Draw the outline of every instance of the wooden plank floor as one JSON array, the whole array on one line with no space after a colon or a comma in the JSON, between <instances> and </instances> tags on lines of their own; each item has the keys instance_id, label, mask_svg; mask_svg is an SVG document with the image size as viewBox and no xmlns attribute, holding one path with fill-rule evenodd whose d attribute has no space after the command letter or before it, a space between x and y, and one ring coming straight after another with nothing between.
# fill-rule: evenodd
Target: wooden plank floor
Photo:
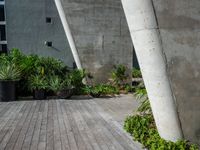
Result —
<instances>
[{"instance_id":1,"label":"wooden plank floor","mask_svg":"<svg viewBox=\"0 0 200 150\"><path fill-rule=\"evenodd\" d=\"M132 138L126 133L122 129L121 121L124 119L124 115L114 116L114 112L125 114L131 110L130 104L132 100L125 97L120 98L104 99L84 99L75 98L72 100L54 100L32 101L23 101L0 103L0 150L66 150L140 150L141 148L140 144L133 142Z\"/></svg>"}]
</instances>

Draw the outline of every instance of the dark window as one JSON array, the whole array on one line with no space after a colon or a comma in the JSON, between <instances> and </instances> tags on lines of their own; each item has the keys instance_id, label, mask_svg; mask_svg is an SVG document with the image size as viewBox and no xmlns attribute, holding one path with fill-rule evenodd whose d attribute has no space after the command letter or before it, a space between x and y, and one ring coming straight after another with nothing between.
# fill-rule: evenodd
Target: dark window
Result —
<instances>
[{"instance_id":1,"label":"dark window","mask_svg":"<svg viewBox=\"0 0 200 150\"><path fill-rule=\"evenodd\" d=\"M5 44L1 45L0 46L0 53L6 53L7 51L7 45Z\"/></svg>"},{"instance_id":2,"label":"dark window","mask_svg":"<svg viewBox=\"0 0 200 150\"><path fill-rule=\"evenodd\" d=\"M52 23L52 18L50 17L46 17L46 23Z\"/></svg>"},{"instance_id":3,"label":"dark window","mask_svg":"<svg viewBox=\"0 0 200 150\"><path fill-rule=\"evenodd\" d=\"M5 25L0 25L0 41L5 41L6 39Z\"/></svg>"},{"instance_id":4,"label":"dark window","mask_svg":"<svg viewBox=\"0 0 200 150\"><path fill-rule=\"evenodd\" d=\"M5 21L5 19L4 6L2 5L0 5L0 21Z\"/></svg>"},{"instance_id":5,"label":"dark window","mask_svg":"<svg viewBox=\"0 0 200 150\"><path fill-rule=\"evenodd\" d=\"M50 41L45 41L45 45L49 47L52 47L52 42Z\"/></svg>"}]
</instances>

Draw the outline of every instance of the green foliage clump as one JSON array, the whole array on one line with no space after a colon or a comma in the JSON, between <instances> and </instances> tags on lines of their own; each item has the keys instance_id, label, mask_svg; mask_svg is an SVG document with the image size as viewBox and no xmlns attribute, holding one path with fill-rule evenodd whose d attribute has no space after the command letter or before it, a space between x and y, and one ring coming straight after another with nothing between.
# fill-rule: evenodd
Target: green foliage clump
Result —
<instances>
[{"instance_id":1,"label":"green foliage clump","mask_svg":"<svg viewBox=\"0 0 200 150\"><path fill-rule=\"evenodd\" d=\"M192 145L190 144L186 141L181 140L176 142L167 141L161 138L156 128L155 122L153 117L150 105L150 102L147 95L147 92L143 83L141 83L136 87L134 91L134 96L135 94L136 98L140 103L140 104L137 110L137 114L132 116L127 117L124 123L124 129L133 136L134 140L135 140L143 144L145 148L149 149L150 150L198 150L198 148L196 145Z\"/></svg>"},{"instance_id":2,"label":"green foliage clump","mask_svg":"<svg viewBox=\"0 0 200 150\"><path fill-rule=\"evenodd\" d=\"M132 71L132 77L135 78L141 78L142 76L141 71L139 69L135 68L133 68Z\"/></svg>"},{"instance_id":3,"label":"green foliage clump","mask_svg":"<svg viewBox=\"0 0 200 150\"><path fill-rule=\"evenodd\" d=\"M49 79L48 83L49 87L49 91L50 90L56 93L63 90L72 89L73 87L71 83L71 80L67 74L66 77L62 79L62 78L56 75L52 75L54 76L50 76Z\"/></svg>"},{"instance_id":4,"label":"green foliage clump","mask_svg":"<svg viewBox=\"0 0 200 150\"><path fill-rule=\"evenodd\" d=\"M114 67L114 69L111 74L112 74L112 79L114 86L118 87L119 88L124 88L124 86L126 83L128 78L127 69L125 66L120 64L120 65Z\"/></svg>"},{"instance_id":5,"label":"green foliage clump","mask_svg":"<svg viewBox=\"0 0 200 150\"><path fill-rule=\"evenodd\" d=\"M40 90L46 90L48 88L48 84L47 79L43 76L41 76L37 75L39 76L32 75L31 77L30 75L29 82L29 88L31 91Z\"/></svg>"},{"instance_id":6,"label":"green foliage clump","mask_svg":"<svg viewBox=\"0 0 200 150\"><path fill-rule=\"evenodd\" d=\"M149 99L148 98L146 89L143 83L140 83L134 90L134 94L136 98L140 103L139 108L138 106L137 112L141 114L150 114L152 113Z\"/></svg>"},{"instance_id":7,"label":"green foliage clump","mask_svg":"<svg viewBox=\"0 0 200 150\"><path fill-rule=\"evenodd\" d=\"M20 80L21 76L21 70L14 64L8 63L4 63L6 64L1 64L0 69L0 80L4 80L4 81L6 80L9 81L7 80L12 81L16 81Z\"/></svg>"},{"instance_id":8,"label":"green foliage clump","mask_svg":"<svg viewBox=\"0 0 200 150\"><path fill-rule=\"evenodd\" d=\"M140 115L136 115L134 116L130 116L126 118L124 125L124 129L131 134L134 138L134 140L136 140L143 144L145 147L151 150L198 150L198 147L195 145L191 145L186 141L181 140L174 143L175 142L167 141L165 140L160 137L156 128L153 117L152 115L146 115L142 116Z\"/></svg>"},{"instance_id":9,"label":"green foliage clump","mask_svg":"<svg viewBox=\"0 0 200 150\"><path fill-rule=\"evenodd\" d=\"M61 61L51 57L40 57L37 55L26 55L22 53L19 49L13 49L7 54L1 54L0 57L0 62L1 66L0 71L0 78L3 80L19 80L17 91L18 95L22 96L26 96L30 94L35 90L38 89L58 91L58 90L62 89L75 87L79 89L84 85L82 81L85 76L85 71L76 69L77 70L71 70ZM19 73L21 78L19 79Z\"/></svg>"},{"instance_id":10,"label":"green foliage clump","mask_svg":"<svg viewBox=\"0 0 200 150\"><path fill-rule=\"evenodd\" d=\"M98 85L91 86L87 85L84 87L83 88L84 93L89 94L94 97L99 97L103 95L103 96L110 95L119 94L119 90L115 87L111 85L107 84L96 84Z\"/></svg>"}]
</instances>

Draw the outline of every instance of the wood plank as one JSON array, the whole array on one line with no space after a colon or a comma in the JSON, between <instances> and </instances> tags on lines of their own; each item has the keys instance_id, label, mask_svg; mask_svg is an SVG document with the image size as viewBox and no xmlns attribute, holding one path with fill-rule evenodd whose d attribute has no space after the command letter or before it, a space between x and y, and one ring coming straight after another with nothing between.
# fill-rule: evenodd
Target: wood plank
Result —
<instances>
[{"instance_id":1,"label":"wood plank","mask_svg":"<svg viewBox=\"0 0 200 150\"><path fill-rule=\"evenodd\" d=\"M79 130L80 135L84 142L86 146L87 150L91 150L93 149L92 146L91 141L90 141L87 133L85 129L86 126L83 126L83 124L79 115L79 111L78 113L77 109L74 108L74 104L78 102L77 101L73 102L74 101L68 101L68 103L70 107L67 108L70 110L70 111L72 115L72 118L73 116L75 122L77 126L78 132Z\"/></svg>"},{"instance_id":2,"label":"wood plank","mask_svg":"<svg viewBox=\"0 0 200 150\"><path fill-rule=\"evenodd\" d=\"M12 135L5 148L5 150L9 150L13 149L16 142L18 138L20 132L29 113L32 105L32 102L25 102L26 104L24 112L23 110L20 111L21 115L22 113L23 115L16 126L16 127Z\"/></svg>"},{"instance_id":3,"label":"wood plank","mask_svg":"<svg viewBox=\"0 0 200 150\"><path fill-rule=\"evenodd\" d=\"M61 150L62 148L61 137L60 128L59 124L58 117L57 107L56 100L51 101L53 102L53 117L54 123L53 121L54 129L54 149L57 150Z\"/></svg>"},{"instance_id":4,"label":"wood plank","mask_svg":"<svg viewBox=\"0 0 200 150\"><path fill-rule=\"evenodd\" d=\"M117 140L125 149L129 150L133 150L133 149L137 150L142 149L140 144L138 142L134 142L130 136L124 131L122 126L118 125L120 124L114 120L113 119L111 116L104 111L102 109L98 104L93 101L92 100L89 106L88 104L88 108L92 111L94 111L94 110L98 113L100 117L99 118L113 135Z\"/></svg>"},{"instance_id":5,"label":"wood plank","mask_svg":"<svg viewBox=\"0 0 200 150\"><path fill-rule=\"evenodd\" d=\"M0 112L0 129L1 131L2 127L6 122L6 120L9 118L6 116L10 115L10 112L12 112L12 108L16 107L14 105L14 103L8 102L6 106L5 104L5 108L4 106Z\"/></svg>"},{"instance_id":6,"label":"wood plank","mask_svg":"<svg viewBox=\"0 0 200 150\"><path fill-rule=\"evenodd\" d=\"M14 110L16 111L12 110L12 115L9 120L5 126L3 130L6 131L4 137L2 133L0 133L1 136L3 136L3 139L0 144L0 149L5 149L6 145L15 129L17 124L18 124L18 122L23 115L24 114L20 113L21 110L25 110L26 107L24 102L20 103L19 102L17 106L16 104L16 110Z\"/></svg>"},{"instance_id":7,"label":"wood plank","mask_svg":"<svg viewBox=\"0 0 200 150\"><path fill-rule=\"evenodd\" d=\"M80 133L73 117L72 116L71 112L69 111L70 105L69 107L68 102L71 100L69 100L64 103L62 104L66 107L63 107L66 109L64 109L69 120L69 122L71 125L72 131L74 135L77 145L78 149L81 150L87 150L86 146L82 138L81 137Z\"/></svg>"},{"instance_id":8,"label":"wood plank","mask_svg":"<svg viewBox=\"0 0 200 150\"><path fill-rule=\"evenodd\" d=\"M10 116L15 115L16 115L15 112L19 106L19 104L11 103L10 109L9 107L8 110L4 115L4 116L1 117L4 119L2 119L0 123L1 123L0 126L0 140L1 142L4 136L7 132L8 128L7 127L7 123L9 126L9 120L13 121L11 120L14 119Z\"/></svg>"},{"instance_id":9,"label":"wood plank","mask_svg":"<svg viewBox=\"0 0 200 150\"><path fill-rule=\"evenodd\" d=\"M46 149L49 150L53 150L54 148L54 126L53 122L54 124L53 117L53 105L52 100L49 100L48 103L49 104L48 107L48 113L47 122L48 120L47 125L47 138Z\"/></svg>"},{"instance_id":10,"label":"wood plank","mask_svg":"<svg viewBox=\"0 0 200 150\"><path fill-rule=\"evenodd\" d=\"M33 114L35 111L37 103L36 101L33 101L33 105L32 106L29 114L25 121L25 122L21 130L17 140L14 147L15 150L19 150L17 149L21 150L22 148L23 143L27 132L30 124L30 122L32 118Z\"/></svg>"},{"instance_id":11,"label":"wood plank","mask_svg":"<svg viewBox=\"0 0 200 150\"><path fill-rule=\"evenodd\" d=\"M107 144L108 148L114 150L118 149L119 150L123 150L123 148L113 136L107 128L103 123L102 120L99 119L100 117L96 111L90 111L92 110L88 108L90 102L89 100L86 104L85 100L83 103L82 101L82 104L84 107L88 112L88 114L93 114L90 117L90 119L94 121L94 124L98 125L97 126L96 130L100 130L101 133L105 143Z\"/></svg>"},{"instance_id":12,"label":"wood plank","mask_svg":"<svg viewBox=\"0 0 200 150\"><path fill-rule=\"evenodd\" d=\"M75 101L73 106L72 104L70 108L76 111L76 116L74 117L78 118L76 120L78 125L81 126L82 126L84 134L86 134L87 138L88 138L88 142L91 144L93 149L95 150L99 150L101 149L99 145L95 136L94 137L94 132L95 132L97 131L90 130L90 129L87 124L87 120L84 120L83 116L86 114L81 110L81 106L79 102L80 101L76 101L76 103ZM81 128L80 126L79 129Z\"/></svg>"},{"instance_id":13,"label":"wood plank","mask_svg":"<svg viewBox=\"0 0 200 150\"><path fill-rule=\"evenodd\" d=\"M69 144L71 150L78 150L78 146L75 139L75 135L74 134L71 126L70 121L65 110L64 102L65 103L63 100L60 100L60 105L61 109L60 107L63 116L65 128L66 130L65 134L68 138Z\"/></svg>"},{"instance_id":14,"label":"wood plank","mask_svg":"<svg viewBox=\"0 0 200 150\"><path fill-rule=\"evenodd\" d=\"M40 130L39 141L38 146L38 150L44 150L46 149L47 137L47 125L48 109L48 101L43 101L44 109L42 109L40 110L42 114L42 122Z\"/></svg>"},{"instance_id":15,"label":"wood plank","mask_svg":"<svg viewBox=\"0 0 200 150\"><path fill-rule=\"evenodd\" d=\"M32 136L33 134L30 147L30 150L37 150L38 148L39 137L40 133L40 129L42 122L42 112L38 111L41 109L41 107L44 107L44 102L43 101L39 102L41 103L40 106L39 110L38 109L37 121L35 125L34 132L33 130Z\"/></svg>"},{"instance_id":16,"label":"wood plank","mask_svg":"<svg viewBox=\"0 0 200 150\"><path fill-rule=\"evenodd\" d=\"M41 101L37 101L36 109L35 110L30 121L28 129L26 133L26 135L22 146L22 150L26 150L31 148L30 147L32 140L33 134L35 127L36 123L39 113L38 114L41 105Z\"/></svg>"},{"instance_id":17,"label":"wood plank","mask_svg":"<svg viewBox=\"0 0 200 150\"><path fill-rule=\"evenodd\" d=\"M97 142L100 146L102 150L109 150L109 146L108 142L109 142L105 136L104 135L102 129L99 125L94 119L92 115L92 114L89 113L83 104L84 102L85 104L85 100L82 104L82 102L78 102L81 104L79 104L79 108L82 114L83 114L82 116L86 122L89 128L93 133Z\"/></svg>"},{"instance_id":18,"label":"wood plank","mask_svg":"<svg viewBox=\"0 0 200 150\"><path fill-rule=\"evenodd\" d=\"M68 137L66 133L67 132L65 126L63 114L61 110L61 107L60 102L61 100L58 101L56 101L57 107L58 121L59 121L60 133L62 146L62 150L70 150L70 147Z\"/></svg>"}]
</instances>

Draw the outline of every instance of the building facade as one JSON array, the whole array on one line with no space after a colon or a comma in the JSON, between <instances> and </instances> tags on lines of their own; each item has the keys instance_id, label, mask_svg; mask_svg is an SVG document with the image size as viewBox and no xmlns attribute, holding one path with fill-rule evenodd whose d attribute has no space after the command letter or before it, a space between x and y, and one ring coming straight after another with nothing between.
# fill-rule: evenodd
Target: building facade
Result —
<instances>
[{"instance_id":1,"label":"building facade","mask_svg":"<svg viewBox=\"0 0 200 150\"><path fill-rule=\"evenodd\" d=\"M132 69L133 59L133 47L125 17L120 0L110 0L106 1L98 0L89 0L85 1L79 0L74 1L66 0L62 2L67 20L69 24L82 65L86 69L96 77L95 81L99 82L106 81L110 75L110 72L114 65L119 64L123 64ZM1 13L1 25L1 51L6 51L6 49L18 48L27 54L37 54L43 56L51 56L63 60L68 66L72 67L74 62L73 56L58 13L54 0L37 0L33 1L29 0L23 0L7 1L1 0Z\"/></svg>"}]
</instances>

